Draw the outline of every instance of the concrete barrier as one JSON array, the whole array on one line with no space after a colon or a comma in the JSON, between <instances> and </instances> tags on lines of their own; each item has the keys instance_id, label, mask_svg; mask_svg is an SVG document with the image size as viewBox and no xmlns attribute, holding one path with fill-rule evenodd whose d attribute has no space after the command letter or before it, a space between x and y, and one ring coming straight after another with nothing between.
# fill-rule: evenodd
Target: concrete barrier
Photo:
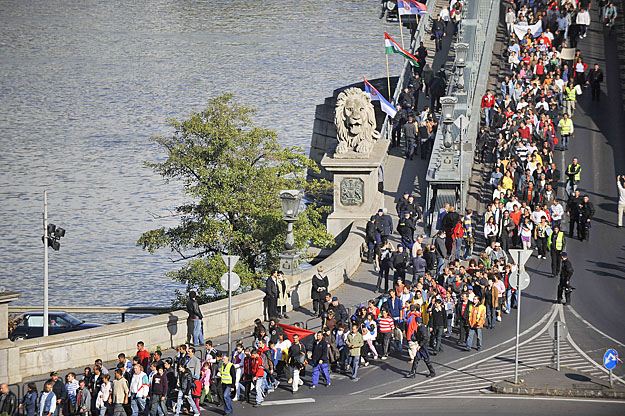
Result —
<instances>
[{"instance_id":1,"label":"concrete barrier","mask_svg":"<svg viewBox=\"0 0 625 416\"><path fill-rule=\"evenodd\" d=\"M106 361L115 360L120 352L136 351L136 342L142 340L150 351L159 346L164 349L171 348L186 341L187 330L186 321L188 314L184 311L176 311L168 313L149 317L80 331L15 342L5 340L0 342L0 382L20 383L24 378L48 373L54 370L60 370L90 365L98 358ZM365 222L354 222L345 240L333 254L318 264L324 268L324 272L328 275L331 290L337 288L355 272L361 261L361 247L364 240ZM237 331L252 325L255 318L263 318L263 305L264 291L256 290L232 297L232 330ZM224 299L200 306L204 315L204 331L206 339L217 337L227 333L228 300ZM289 276L289 285L292 290L290 309L309 303L311 299L311 283L316 267L296 275Z\"/></svg>"}]
</instances>

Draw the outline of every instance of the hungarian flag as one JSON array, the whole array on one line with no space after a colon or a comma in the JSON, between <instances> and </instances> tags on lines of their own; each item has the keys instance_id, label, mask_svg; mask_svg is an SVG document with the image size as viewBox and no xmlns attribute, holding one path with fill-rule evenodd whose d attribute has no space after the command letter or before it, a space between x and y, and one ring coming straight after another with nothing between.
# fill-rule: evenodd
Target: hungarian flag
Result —
<instances>
[{"instance_id":1,"label":"hungarian flag","mask_svg":"<svg viewBox=\"0 0 625 416\"><path fill-rule=\"evenodd\" d=\"M365 92L370 95L371 101L379 101L382 110L388 115L392 118L394 117L397 111L395 107L384 98L375 87L374 87L367 81L365 76L364 80Z\"/></svg>"},{"instance_id":2,"label":"hungarian flag","mask_svg":"<svg viewBox=\"0 0 625 416\"><path fill-rule=\"evenodd\" d=\"M400 15L417 15L421 16L427 14L427 8L424 3L420 3L415 0L398 0L398 11Z\"/></svg>"},{"instance_id":3,"label":"hungarian flag","mask_svg":"<svg viewBox=\"0 0 625 416\"><path fill-rule=\"evenodd\" d=\"M293 341L293 335L299 335L301 341L302 340L311 335L317 332L298 327L279 323L280 327L283 329L285 334L292 343Z\"/></svg>"},{"instance_id":4,"label":"hungarian flag","mask_svg":"<svg viewBox=\"0 0 625 416\"><path fill-rule=\"evenodd\" d=\"M399 54L403 56L410 61L411 64L416 67L419 67L418 61L416 57L407 52L395 41L390 37L386 31L385 34L385 46L386 54Z\"/></svg>"}]
</instances>

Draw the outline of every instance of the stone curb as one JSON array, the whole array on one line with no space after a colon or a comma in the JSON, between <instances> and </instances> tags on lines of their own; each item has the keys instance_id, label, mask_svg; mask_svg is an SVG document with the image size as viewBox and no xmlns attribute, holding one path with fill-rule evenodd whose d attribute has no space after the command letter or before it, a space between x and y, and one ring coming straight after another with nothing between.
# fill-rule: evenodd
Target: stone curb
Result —
<instances>
[{"instance_id":1,"label":"stone curb","mask_svg":"<svg viewBox=\"0 0 625 416\"><path fill-rule=\"evenodd\" d=\"M491 386L492 392L500 394L510 394L532 396L553 396L568 397L591 398L625 399L625 390L605 389L585 389L563 388L537 388L521 385L517 385L507 382L498 382Z\"/></svg>"}]
</instances>

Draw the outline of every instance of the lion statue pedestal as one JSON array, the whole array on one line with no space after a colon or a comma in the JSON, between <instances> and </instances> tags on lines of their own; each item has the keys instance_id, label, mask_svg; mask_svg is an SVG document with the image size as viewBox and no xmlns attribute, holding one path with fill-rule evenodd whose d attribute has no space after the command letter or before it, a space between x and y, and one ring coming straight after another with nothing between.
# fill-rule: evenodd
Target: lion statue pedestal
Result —
<instances>
[{"instance_id":1,"label":"lion statue pedestal","mask_svg":"<svg viewBox=\"0 0 625 416\"><path fill-rule=\"evenodd\" d=\"M336 147L327 152L320 164L333 175L334 188L333 211L329 216L327 222L328 231L335 236L339 234L355 220L366 220L384 205L383 193L378 190L378 170L384 163L389 143L387 140L379 140L380 134L376 129L376 120L373 106L368 95L358 88L350 88L338 94L335 118L335 125L337 133L337 142Z\"/></svg>"}]
</instances>

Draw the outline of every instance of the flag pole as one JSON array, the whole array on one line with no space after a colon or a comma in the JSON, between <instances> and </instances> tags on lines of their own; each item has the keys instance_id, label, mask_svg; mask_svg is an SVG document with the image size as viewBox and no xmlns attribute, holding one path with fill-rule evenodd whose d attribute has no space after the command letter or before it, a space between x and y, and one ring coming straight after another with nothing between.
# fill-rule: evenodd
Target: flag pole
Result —
<instances>
[{"instance_id":1,"label":"flag pole","mask_svg":"<svg viewBox=\"0 0 625 416\"><path fill-rule=\"evenodd\" d=\"M401 12L400 14L398 10L399 21L400 25L400 31L402 46L403 49L405 49L404 43L403 32L403 26L401 18Z\"/></svg>"},{"instance_id":2,"label":"flag pole","mask_svg":"<svg viewBox=\"0 0 625 416\"><path fill-rule=\"evenodd\" d=\"M388 54L385 54L386 58L387 79L388 90L389 96L389 102L393 103L392 102L392 97L390 83L389 63L388 58Z\"/></svg>"}]
</instances>

